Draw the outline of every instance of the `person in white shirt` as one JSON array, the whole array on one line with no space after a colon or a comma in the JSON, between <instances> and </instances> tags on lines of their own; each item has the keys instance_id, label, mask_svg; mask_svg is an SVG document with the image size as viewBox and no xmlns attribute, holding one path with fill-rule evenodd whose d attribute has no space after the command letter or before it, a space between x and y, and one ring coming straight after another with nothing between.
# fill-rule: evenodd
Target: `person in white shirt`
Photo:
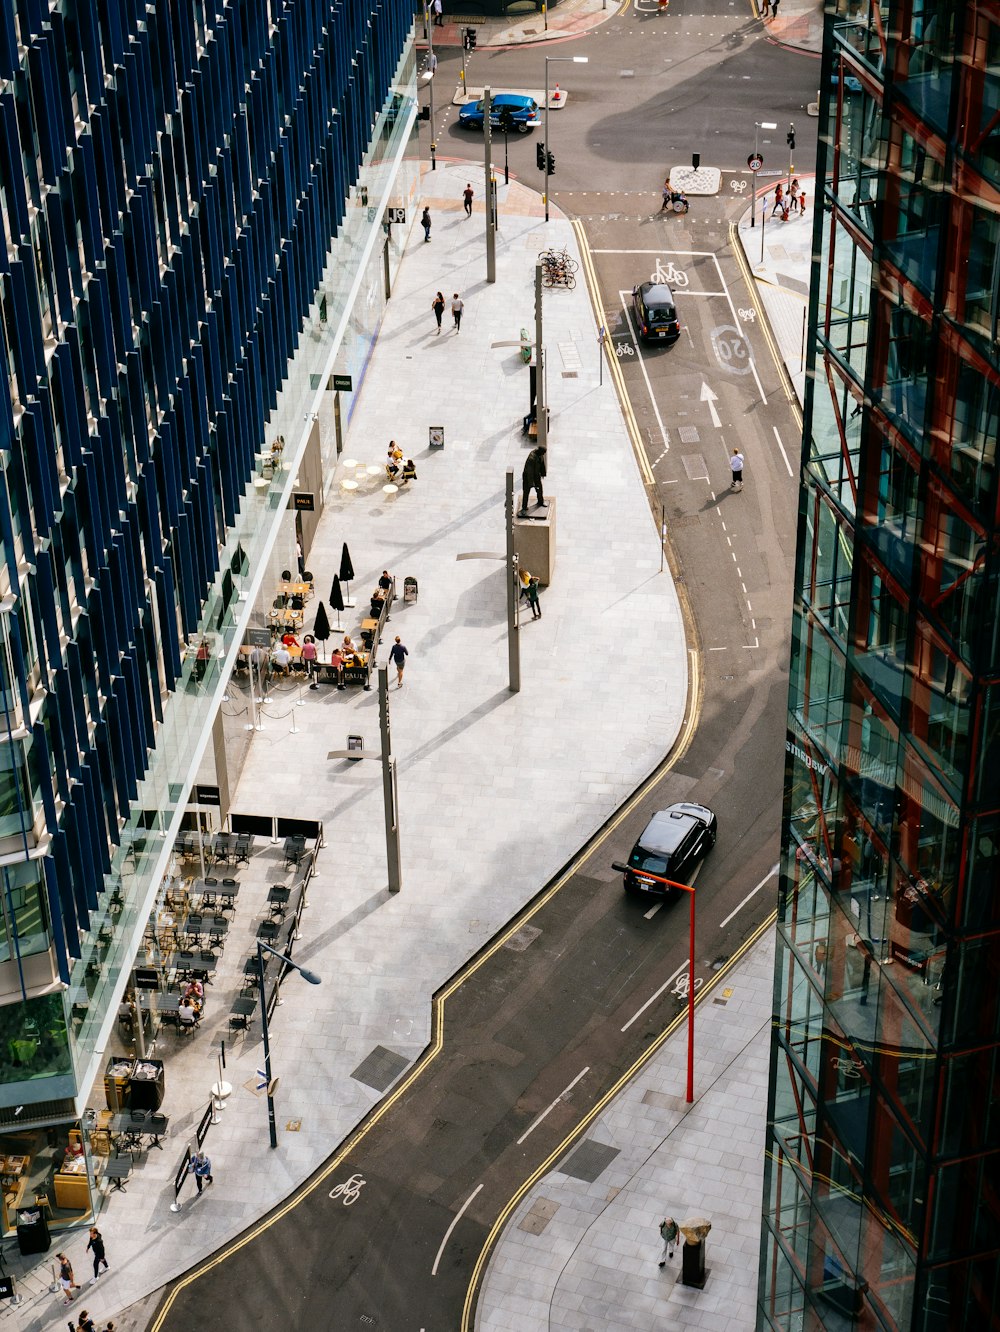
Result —
<instances>
[{"instance_id":1,"label":"person in white shirt","mask_svg":"<svg viewBox=\"0 0 1000 1332\"><path fill-rule=\"evenodd\" d=\"M743 477L744 455L734 448L729 461L731 469L732 475L731 489L735 491L741 491L743 484Z\"/></svg>"},{"instance_id":2,"label":"person in white shirt","mask_svg":"<svg viewBox=\"0 0 1000 1332\"><path fill-rule=\"evenodd\" d=\"M464 303L460 298L459 293L455 292L451 302L451 309L453 316L455 329L456 333L460 331L461 320L464 309Z\"/></svg>"}]
</instances>

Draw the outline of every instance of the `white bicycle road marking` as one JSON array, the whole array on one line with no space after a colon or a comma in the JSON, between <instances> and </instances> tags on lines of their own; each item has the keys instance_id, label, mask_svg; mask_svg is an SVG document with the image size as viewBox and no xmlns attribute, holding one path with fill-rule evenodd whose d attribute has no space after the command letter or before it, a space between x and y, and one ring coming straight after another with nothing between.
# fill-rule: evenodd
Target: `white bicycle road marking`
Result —
<instances>
[{"instance_id":1,"label":"white bicycle road marking","mask_svg":"<svg viewBox=\"0 0 1000 1332\"><path fill-rule=\"evenodd\" d=\"M355 1174L331 1190L328 1195L331 1200L342 1198L344 1207L352 1205L360 1195L360 1191L366 1182L360 1174Z\"/></svg>"},{"instance_id":2,"label":"white bicycle road marking","mask_svg":"<svg viewBox=\"0 0 1000 1332\"><path fill-rule=\"evenodd\" d=\"M747 187L747 182L744 180L740 180L732 179L730 182L730 186L733 191L741 193L745 191Z\"/></svg>"},{"instance_id":3,"label":"white bicycle road marking","mask_svg":"<svg viewBox=\"0 0 1000 1332\"><path fill-rule=\"evenodd\" d=\"M671 992L675 996L679 998L687 998L689 991L689 976L686 969L678 978ZM695 977L694 985L695 993L699 990L703 983L703 977Z\"/></svg>"},{"instance_id":4,"label":"white bicycle road marking","mask_svg":"<svg viewBox=\"0 0 1000 1332\"><path fill-rule=\"evenodd\" d=\"M668 261L666 268L663 268L661 260L658 256L654 271L651 276L650 281L656 284L665 284L675 286L679 288L686 288L689 283L687 273L682 269L678 269L672 261Z\"/></svg>"}]
</instances>

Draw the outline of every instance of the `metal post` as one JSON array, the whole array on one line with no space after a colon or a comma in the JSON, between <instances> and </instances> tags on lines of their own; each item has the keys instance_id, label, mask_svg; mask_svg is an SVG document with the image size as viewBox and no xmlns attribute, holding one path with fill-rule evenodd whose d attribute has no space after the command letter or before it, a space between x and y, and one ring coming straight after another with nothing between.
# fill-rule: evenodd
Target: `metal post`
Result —
<instances>
[{"instance_id":1,"label":"metal post","mask_svg":"<svg viewBox=\"0 0 1000 1332\"><path fill-rule=\"evenodd\" d=\"M390 722L388 696L388 665L383 665L378 668L379 714L384 802L384 810L388 879L388 888L391 893L399 892L401 887L401 866L399 824L396 802L395 764L391 752Z\"/></svg>"},{"instance_id":2,"label":"metal post","mask_svg":"<svg viewBox=\"0 0 1000 1332\"><path fill-rule=\"evenodd\" d=\"M274 1099L272 1093L272 1079L269 1040L267 1005L263 951L259 939L257 945L258 978L262 1023L262 1035L264 1054L264 1071L267 1084L266 1094L267 1098L270 1147L276 1150L277 1142Z\"/></svg>"},{"instance_id":3,"label":"metal post","mask_svg":"<svg viewBox=\"0 0 1000 1332\"><path fill-rule=\"evenodd\" d=\"M765 231L767 207L767 196L762 206L762 213L761 220L762 224L761 233L761 249L760 262L763 266L764 259L765 237Z\"/></svg>"},{"instance_id":4,"label":"metal post","mask_svg":"<svg viewBox=\"0 0 1000 1332\"><path fill-rule=\"evenodd\" d=\"M461 79L463 95L467 93L466 66L466 51L464 34L463 33L462 48L462 62Z\"/></svg>"},{"instance_id":5,"label":"metal post","mask_svg":"<svg viewBox=\"0 0 1000 1332\"><path fill-rule=\"evenodd\" d=\"M662 573L664 569L666 533L665 505L661 504L661 523L660 527L661 545L661 559L660 572Z\"/></svg>"},{"instance_id":6,"label":"metal post","mask_svg":"<svg viewBox=\"0 0 1000 1332\"><path fill-rule=\"evenodd\" d=\"M536 407L537 441L539 446L547 447L547 395L546 390L543 339L543 265L538 261L535 270L535 336L536 358Z\"/></svg>"},{"instance_id":7,"label":"metal post","mask_svg":"<svg viewBox=\"0 0 1000 1332\"><path fill-rule=\"evenodd\" d=\"M801 345L800 358L800 373L804 368L804 359L806 342L807 326L807 319L808 307L803 307L803 321ZM998 255L1000 255L1000 251L997 251Z\"/></svg>"},{"instance_id":8,"label":"metal post","mask_svg":"<svg viewBox=\"0 0 1000 1332\"><path fill-rule=\"evenodd\" d=\"M484 89L484 131L485 153L485 189L487 204L485 212L486 218L486 241L487 283L496 283L495 231L492 213L493 188L491 122L491 111L492 103L490 86Z\"/></svg>"},{"instance_id":9,"label":"metal post","mask_svg":"<svg viewBox=\"0 0 1000 1332\"><path fill-rule=\"evenodd\" d=\"M548 162L549 140L549 109L548 58L545 58L544 107L544 140L543 144L544 156L544 186L545 222L549 221L549 181Z\"/></svg>"},{"instance_id":10,"label":"metal post","mask_svg":"<svg viewBox=\"0 0 1000 1332\"><path fill-rule=\"evenodd\" d=\"M756 187L757 173L752 171L751 219L751 228L755 228L756 194ZM759 124L755 121L755 144L754 155L756 158L759 154Z\"/></svg>"},{"instance_id":11,"label":"metal post","mask_svg":"<svg viewBox=\"0 0 1000 1332\"><path fill-rule=\"evenodd\" d=\"M505 502L506 524L507 623L508 635L509 691L515 693L520 692L520 655L518 609L518 564L514 546L514 468L508 468L506 474L506 498Z\"/></svg>"},{"instance_id":12,"label":"metal post","mask_svg":"<svg viewBox=\"0 0 1000 1332\"><path fill-rule=\"evenodd\" d=\"M695 943L695 893L692 887L690 891L690 936L688 994L688 1055L686 1100L688 1104L693 1103L694 1097L694 1006L695 986L694 965Z\"/></svg>"},{"instance_id":13,"label":"metal post","mask_svg":"<svg viewBox=\"0 0 1000 1332\"><path fill-rule=\"evenodd\" d=\"M433 46L433 25L429 20L427 0L424 0L425 21L427 25L428 43L428 59L430 72L429 89L430 130L431 152L431 162L432 170L436 170L436 161L434 137L435 133L434 96L433 92L434 80L433 59L434 55Z\"/></svg>"}]
</instances>

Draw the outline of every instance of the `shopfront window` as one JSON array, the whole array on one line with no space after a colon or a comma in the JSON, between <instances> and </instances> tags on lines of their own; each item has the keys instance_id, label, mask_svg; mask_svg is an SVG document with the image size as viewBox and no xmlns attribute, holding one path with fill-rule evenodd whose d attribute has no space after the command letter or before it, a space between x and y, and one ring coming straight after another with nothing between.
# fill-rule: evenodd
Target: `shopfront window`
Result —
<instances>
[{"instance_id":1,"label":"shopfront window","mask_svg":"<svg viewBox=\"0 0 1000 1332\"><path fill-rule=\"evenodd\" d=\"M50 1233L77 1227L93 1220L94 1171L91 1140L86 1126L77 1121L0 1135L0 1176L3 1190L2 1211L2 1234L40 1240L37 1252L44 1252L49 1246L45 1241ZM82 1274L77 1273L77 1279L83 1284Z\"/></svg>"}]
</instances>

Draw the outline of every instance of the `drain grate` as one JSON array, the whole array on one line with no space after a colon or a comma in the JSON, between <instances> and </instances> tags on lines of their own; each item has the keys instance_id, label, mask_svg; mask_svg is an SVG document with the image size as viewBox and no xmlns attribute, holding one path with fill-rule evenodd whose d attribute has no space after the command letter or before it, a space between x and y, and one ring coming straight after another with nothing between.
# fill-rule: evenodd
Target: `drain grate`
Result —
<instances>
[{"instance_id":1,"label":"drain grate","mask_svg":"<svg viewBox=\"0 0 1000 1332\"><path fill-rule=\"evenodd\" d=\"M619 1149L591 1140L585 1140L558 1169L562 1173L589 1183L594 1183L619 1153Z\"/></svg>"},{"instance_id":2,"label":"drain grate","mask_svg":"<svg viewBox=\"0 0 1000 1332\"><path fill-rule=\"evenodd\" d=\"M351 1074L352 1078L381 1092L386 1091L408 1065L410 1061L396 1052L378 1045Z\"/></svg>"}]
</instances>

